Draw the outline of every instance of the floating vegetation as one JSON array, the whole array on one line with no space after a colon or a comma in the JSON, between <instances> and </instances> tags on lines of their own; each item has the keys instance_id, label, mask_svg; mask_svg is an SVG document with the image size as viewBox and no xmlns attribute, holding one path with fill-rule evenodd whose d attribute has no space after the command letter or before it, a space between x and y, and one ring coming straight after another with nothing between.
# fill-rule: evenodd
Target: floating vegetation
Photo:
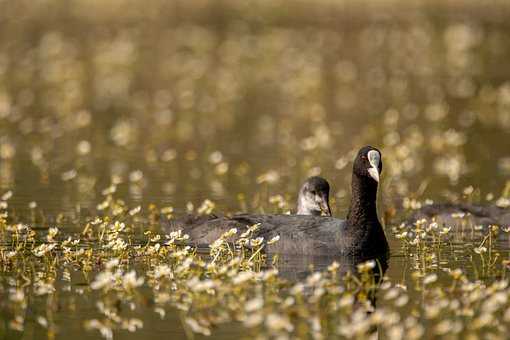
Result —
<instances>
[{"instance_id":1,"label":"floating vegetation","mask_svg":"<svg viewBox=\"0 0 510 340\"><path fill-rule=\"evenodd\" d=\"M149 221L148 216L139 216L143 210L139 207L129 209L122 201L114 199L109 188L105 202L98 205L100 215L90 218L81 231L63 236L60 226L35 231L30 225L10 222L7 200L3 201L0 228L2 246L0 250L2 308L9 330L22 332L26 326L35 323L46 330L48 339L55 338L61 325L56 322L58 313L81 314L80 309L94 310L81 326L91 332L98 332L104 339L113 339L123 331L136 332L143 330L146 312L163 321L168 315L176 314L187 337L193 334L211 335L223 324L235 323L246 330L250 336L276 338L345 338L379 336L408 339L449 335L459 337L506 337L510 323L510 288L506 273L507 257L494 247L502 229L490 227L477 246L470 249L475 276L471 280L463 269L448 267L453 261L445 263L442 250L452 247L451 228L441 227L435 222L416 221L411 228L401 225L395 232L412 267L409 280L396 282L387 276L381 276L379 264L373 261L359 263L354 272L343 271L340 263L333 261L322 271L312 271L301 280L295 281L279 276L278 259L271 261L263 251L264 245L280 241L252 237L259 226L255 225L243 230L231 229L205 249L190 246L188 236L180 230L166 235L149 230L138 232L140 220Z\"/></svg>"}]
</instances>

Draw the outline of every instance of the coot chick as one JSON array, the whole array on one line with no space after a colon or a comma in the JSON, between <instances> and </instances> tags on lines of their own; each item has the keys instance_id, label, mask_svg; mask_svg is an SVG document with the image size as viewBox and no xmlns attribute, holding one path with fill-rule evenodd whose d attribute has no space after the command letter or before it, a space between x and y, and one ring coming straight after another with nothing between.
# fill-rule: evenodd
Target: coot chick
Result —
<instances>
[{"instance_id":1,"label":"coot chick","mask_svg":"<svg viewBox=\"0 0 510 340\"><path fill-rule=\"evenodd\" d=\"M322 215L331 216L331 210L329 204L329 195L330 187L328 182L323 178L318 176L314 176L307 179L299 191L297 203L297 215L307 215L320 216Z\"/></svg>"},{"instance_id":2,"label":"coot chick","mask_svg":"<svg viewBox=\"0 0 510 340\"><path fill-rule=\"evenodd\" d=\"M367 146L360 149L354 161L351 187L352 193L349 211L346 220L331 217L317 216L287 215L266 215L240 214L229 218L225 217L211 219L202 223L195 223L185 226L181 226L195 244L210 244L231 228L238 228L241 232L248 226L260 224L259 228L256 233L256 237L262 237L266 240L272 239L275 235L280 235L280 240L274 244L267 246L266 250L271 253L310 255L344 255L355 256L363 258L388 252L389 248L384 232L377 216L376 205L377 189L382 168L381 153L375 147Z\"/></svg>"},{"instance_id":3,"label":"coot chick","mask_svg":"<svg viewBox=\"0 0 510 340\"><path fill-rule=\"evenodd\" d=\"M414 212L411 216L410 221L415 221L421 219L433 220L442 225L453 226L459 225L462 221L466 221L474 225L498 225L503 226L510 225L510 209L499 207L495 205L466 203L433 203L435 204L426 205Z\"/></svg>"},{"instance_id":4,"label":"coot chick","mask_svg":"<svg viewBox=\"0 0 510 340\"><path fill-rule=\"evenodd\" d=\"M331 211L329 203L329 195L330 187L328 182L323 178L318 176L314 176L308 178L301 187L298 195L296 215L331 216ZM165 221L168 229L173 230L189 226L201 224L219 218L220 216L213 214L201 215L188 214Z\"/></svg>"}]
</instances>

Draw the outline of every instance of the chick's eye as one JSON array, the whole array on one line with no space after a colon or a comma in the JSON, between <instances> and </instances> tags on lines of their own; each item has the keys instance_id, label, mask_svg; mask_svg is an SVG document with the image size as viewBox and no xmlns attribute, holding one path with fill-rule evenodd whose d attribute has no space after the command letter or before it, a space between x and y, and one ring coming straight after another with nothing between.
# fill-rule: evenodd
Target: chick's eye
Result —
<instances>
[{"instance_id":1,"label":"chick's eye","mask_svg":"<svg viewBox=\"0 0 510 340\"><path fill-rule=\"evenodd\" d=\"M312 190L311 193L312 195L316 195L316 191L314 190Z\"/></svg>"}]
</instances>

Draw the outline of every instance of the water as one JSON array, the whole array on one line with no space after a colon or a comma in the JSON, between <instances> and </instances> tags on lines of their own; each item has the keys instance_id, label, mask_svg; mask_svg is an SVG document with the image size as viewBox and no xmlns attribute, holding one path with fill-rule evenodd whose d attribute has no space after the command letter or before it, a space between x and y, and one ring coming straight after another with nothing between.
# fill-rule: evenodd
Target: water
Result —
<instances>
[{"instance_id":1,"label":"water","mask_svg":"<svg viewBox=\"0 0 510 340\"><path fill-rule=\"evenodd\" d=\"M412 287L411 275L421 263L413 251L406 252L392 231L402 216L402 202L405 197L421 200L491 202L503 195L510 173L510 157L507 140L510 136L510 81L506 65L510 54L507 30L510 6L501 1L482 6L474 2L423 5L392 2L383 4L315 3L303 2L289 6L284 2L240 3L225 1L154 3L146 5L123 2L54 2L4 1L0 6L0 194L13 191L9 204L10 221L27 223L43 231L57 225L63 235L76 235L96 212L106 186L117 183L115 197L124 200L131 209L139 205L145 218L151 205L173 207L175 216L198 208L207 198L215 203L215 212L284 212L293 208L299 186L307 176L320 174L332 183L333 215L345 216L348 205L352 157L360 146L370 144L382 148L383 170L378 207L392 251L387 274L389 281ZM480 262L471 249L480 243L486 231L461 234L454 231L452 245L444 246L425 271L462 268L471 279L494 280L498 275L480 275ZM70 292L59 291L59 305L67 306L54 312L58 338L97 338L98 332L83 332L83 320L98 316L92 296L76 294L74 281ZM115 339L186 335L176 311L161 319L147 307L135 313L145 325L135 333L115 332ZM300 259L279 263L282 272L314 271L308 268L325 269L332 259ZM47 335L30 317L22 333L1 328L5 338L39 339ZM215 339L236 338L246 330L238 323L229 323L212 332ZM493 250L502 253L496 263L507 257L508 236L500 234ZM143 219L137 222L136 236L158 228ZM282 194L281 207L269 200ZM35 299L32 305L40 309L43 300ZM10 317L3 313L5 326ZM395 209L397 216L389 219Z\"/></svg>"}]
</instances>

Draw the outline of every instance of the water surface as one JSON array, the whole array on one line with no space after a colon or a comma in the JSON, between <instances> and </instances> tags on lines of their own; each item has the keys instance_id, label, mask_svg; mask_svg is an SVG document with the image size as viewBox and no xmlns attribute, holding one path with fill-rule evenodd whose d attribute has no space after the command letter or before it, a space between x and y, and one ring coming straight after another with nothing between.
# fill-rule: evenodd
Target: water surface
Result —
<instances>
[{"instance_id":1,"label":"water surface","mask_svg":"<svg viewBox=\"0 0 510 340\"><path fill-rule=\"evenodd\" d=\"M322 175L332 183L334 215L345 216L348 205L352 159L359 146L370 144L382 149L384 169L378 205L392 251L386 276L390 282L411 288L413 272L438 272L440 284L447 269L462 268L470 279L495 280L500 274L484 273L474 251L487 231L450 231L449 240L424 269L418 253L406 249L393 234L401 219L404 198L440 201L465 200L492 204L499 197L510 194L507 184L510 176L510 87L508 23L510 8L505 2L404 4L397 1L377 5L365 3L301 2L291 5L284 2L239 3L230 1L170 2L154 1L147 5L118 1L104 3L84 1L59 2L5 1L0 4L0 195L12 190L8 208L10 221L25 223L43 231L58 225L62 237L80 232L88 219L96 215L106 187L116 183L115 197L124 200L131 209L139 205L146 217L152 204L159 208L172 206L176 216L199 208L207 198L214 203L216 212L286 212L293 209L299 184L309 175ZM93 295L75 293L82 287L73 282L69 291L58 290L60 304L68 306L54 313L58 338L97 338L98 333L83 331L83 320L97 316ZM154 313L148 300L146 310L136 310L145 327L135 333L117 332L116 339L186 336L177 312L167 314L163 321ZM326 269L333 259L284 258L279 262L280 271L301 280L301 274ZM41 339L47 332L33 321L30 306L24 331L8 330L9 313L3 314L5 338ZM245 331L241 324L226 324L213 331L213 339L239 338ZM497 263L508 257L509 235L500 233L493 251L501 253ZM139 237L145 229L158 230L142 218L135 232ZM420 299L420 293L409 290L411 298ZM41 300L34 299L33 308L41 308ZM8 272L1 283L7 288Z\"/></svg>"}]
</instances>

